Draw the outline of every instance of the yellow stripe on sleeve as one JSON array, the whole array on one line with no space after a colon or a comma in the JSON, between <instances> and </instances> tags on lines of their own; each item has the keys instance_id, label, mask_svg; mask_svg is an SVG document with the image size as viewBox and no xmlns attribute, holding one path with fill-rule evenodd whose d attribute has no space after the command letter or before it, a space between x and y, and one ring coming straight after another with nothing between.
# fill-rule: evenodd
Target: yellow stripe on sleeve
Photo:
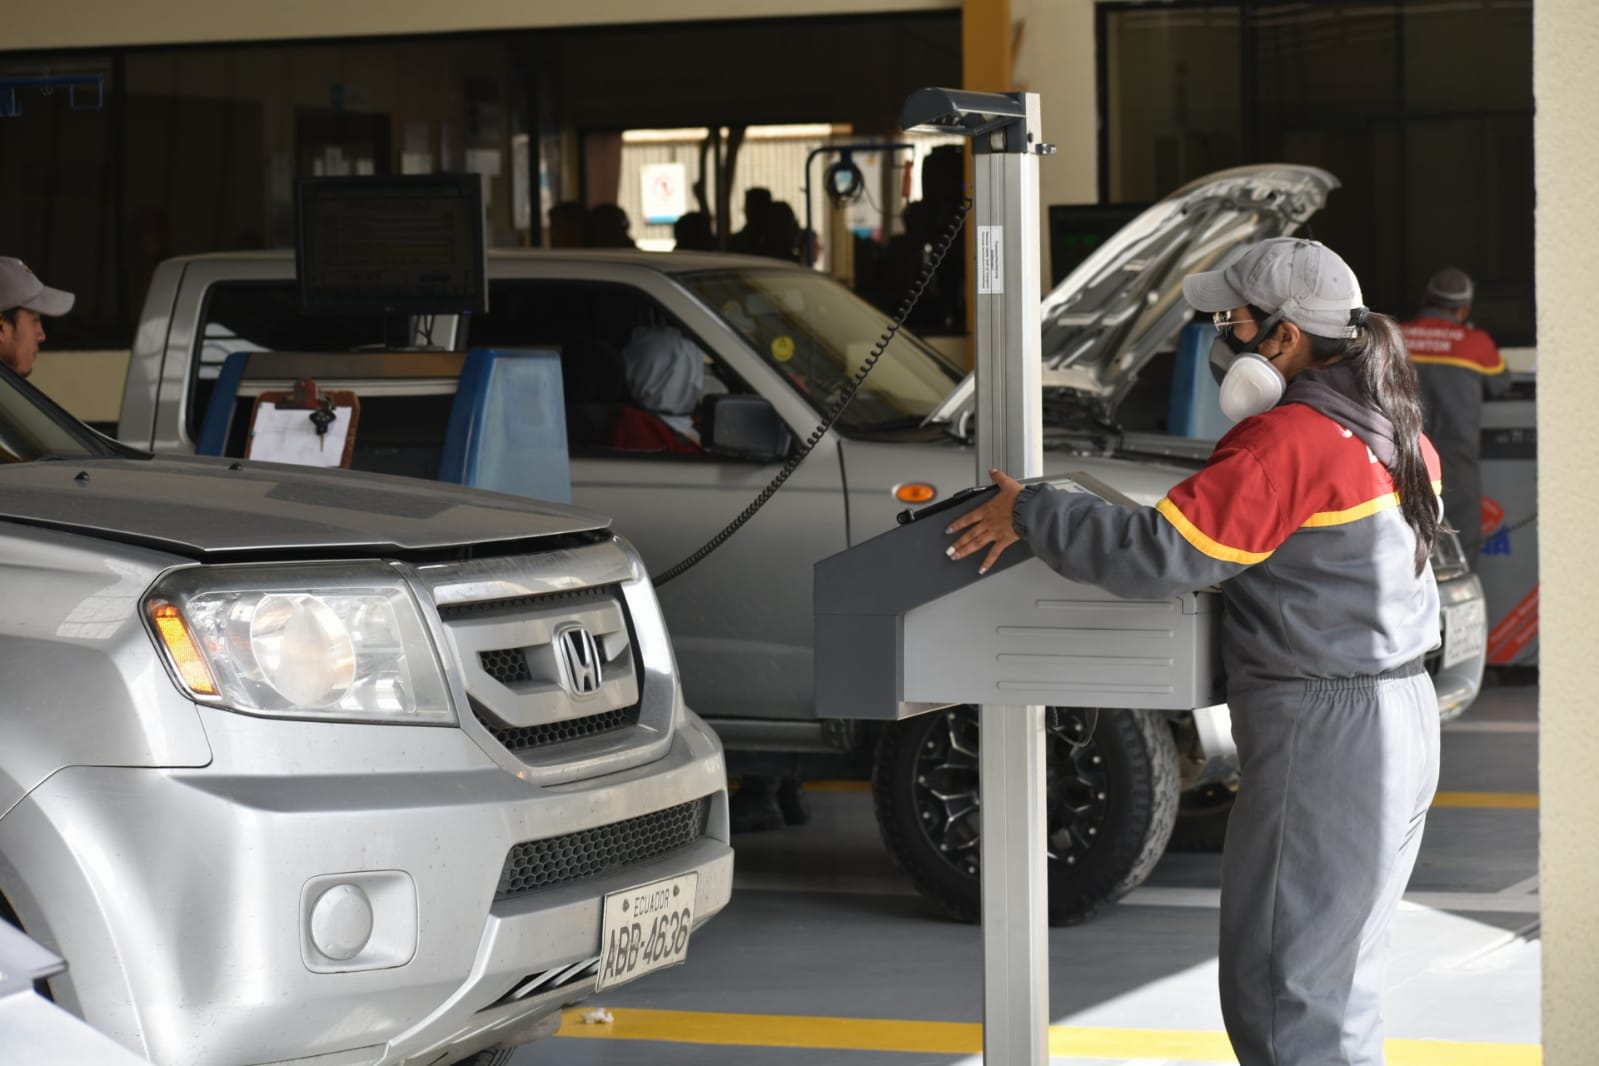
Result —
<instances>
[{"instance_id":1,"label":"yellow stripe on sleeve","mask_svg":"<svg viewBox=\"0 0 1599 1066\"><path fill-rule=\"evenodd\" d=\"M1214 559L1251 565L1266 560L1272 552L1251 552L1219 543L1194 525L1169 498L1162 498L1156 506L1156 510L1166 518L1189 544L1197 550Z\"/></svg>"},{"instance_id":2,"label":"yellow stripe on sleeve","mask_svg":"<svg viewBox=\"0 0 1599 1066\"><path fill-rule=\"evenodd\" d=\"M1472 360L1441 356L1421 355L1412 353L1410 357L1413 363L1428 365L1449 366L1474 371L1485 376L1491 376L1504 372L1507 365L1502 361L1496 366L1491 368Z\"/></svg>"},{"instance_id":3,"label":"yellow stripe on sleeve","mask_svg":"<svg viewBox=\"0 0 1599 1066\"><path fill-rule=\"evenodd\" d=\"M1389 493L1344 510L1315 513L1306 520L1301 528L1312 528L1333 526L1351 523L1378 513L1399 506L1400 499L1397 493Z\"/></svg>"}]
</instances>

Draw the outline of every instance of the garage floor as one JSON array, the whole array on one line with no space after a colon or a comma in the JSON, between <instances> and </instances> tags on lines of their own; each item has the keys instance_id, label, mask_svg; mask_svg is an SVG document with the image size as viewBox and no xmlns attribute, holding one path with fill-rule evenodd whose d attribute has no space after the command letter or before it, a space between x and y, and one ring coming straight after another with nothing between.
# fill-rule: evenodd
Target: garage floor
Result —
<instances>
[{"instance_id":1,"label":"garage floor","mask_svg":"<svg viewBox=\"0 0 1599 1066\"><path fill-rule=\"evenodd\" d=\"M856 789L812 789L813 823L805 828L738 837L735 894L726 912L696 935L683 968L650 976L567 1012L560 1037L521 1049L514 1066L586 1064L837 1064L847 1066L978 1063L981 1059L981 939L979 929L944 921L910 889L878 842L869 795ZM1537 688L1529 686L1490 686L1463 719L1444 729L1442 785L1404 908L1396 921L1387 999L1390 1066L1535 1066L1539 1061L1539 925L1537 871ZM1219 856L1168 854L1144 887L1084 926L1050 931L1051 1062L1073 1066L1192 1066L1234 1062L1223 1034L1215 986ZM583 1010L607 1007L614 1021L585 1025Z\"/></svg>"}]
</instances>

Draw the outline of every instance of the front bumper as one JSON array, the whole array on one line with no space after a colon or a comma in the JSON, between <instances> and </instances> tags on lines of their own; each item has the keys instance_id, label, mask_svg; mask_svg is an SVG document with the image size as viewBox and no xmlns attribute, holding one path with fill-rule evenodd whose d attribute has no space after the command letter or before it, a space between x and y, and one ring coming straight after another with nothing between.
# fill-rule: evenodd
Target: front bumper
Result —
<instances>
[{"instance_id":1,"label":"front bumper","mask_svg":"<svg viewBox=\"0 0 1599 1066\"><path fill-rule=\"evenodd\" d=\"M1441 721L1447 722L1459 716L1470 706L1480 691L1486 660L1486 601L1480 580L1476 575L1467 573L1438 583L1441 609L1444 617L1444 645L1426 659L1437 694ZM1457 645L1469 649L1468 653L1449 665L1443 665L1444 657ZM1460 618L1463 613L1476 615L1470 622L1451 623L1451 618ZM1461 612L1474 601L1480 606L1474 612ZM1472 627L1470 632L1460 631L1463 626Z\"/></svg>"},{"instance_id":2,"label":"front bumper","mask_svg":"<svg viewBox=\"0 0 1599 1066\"><path fill-rule=\"evenodd\" d=\"M328 1055L341 1065L435 1062L444 1050L512 1040L531 1020L591 992L604 894L677 874L697 871L696 925L717 913L730 898L732 871L721 747L712 733L691 713L680 719L665 757L629 770L571 784L537 786L490 763L459 730L299 725L243 720L247 730L316 730L333 746L352 729L411 741L439 757L416 761L445 769L387 767L364 773L308 772L288 756L279 775L218 763L201 771L77 767L56 774L0 822L0 851L13 861L44 935L72 964L60 997L98 1028L164 1066L191 1063L281 1063ZM630 864L496 899L508 853L517 844L608 826L695 802L708 808L699 838ZM309 929L320 886L341 881L380 886L388 902L375 908L370 944L344 965L318 955Z\"/></svg>"}]
</instances>

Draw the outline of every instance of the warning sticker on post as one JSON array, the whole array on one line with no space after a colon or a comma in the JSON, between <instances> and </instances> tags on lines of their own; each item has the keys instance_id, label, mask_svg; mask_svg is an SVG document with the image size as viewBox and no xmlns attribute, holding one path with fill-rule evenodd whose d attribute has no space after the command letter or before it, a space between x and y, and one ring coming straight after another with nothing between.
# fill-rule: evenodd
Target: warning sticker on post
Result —
<instances>
[{"instance_id":1,"label":"warning sticker on post","mask_svg":"<svg viewBox=\"0 0 1599 1066\"><path fill-rule=\"evenodd\" d=\"M1003 261L1003 226L977 226L978 236L976 259L978 269L977 294L1004 294Z\"/></svg>"}]
</instances>

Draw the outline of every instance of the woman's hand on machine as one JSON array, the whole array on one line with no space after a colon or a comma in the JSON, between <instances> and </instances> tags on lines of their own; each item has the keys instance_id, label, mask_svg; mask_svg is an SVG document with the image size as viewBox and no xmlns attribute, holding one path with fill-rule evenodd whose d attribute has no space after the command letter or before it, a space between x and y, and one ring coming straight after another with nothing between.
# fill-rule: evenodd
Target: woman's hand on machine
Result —
<instances>
[{"instance_id":1,"label":"woman's hand on machine","mask_svg":"<svg viewBox=\"0 0 1599 1066\"><path fill-rule=\"evenodd\" d=\"M987 548L987 556L978 570L983 575L993 567L1005 549L1019 540L1013 528L1013 511L1016 500L1023 487L1019 482L996 468L988 473L1000 490L989 501L954 520L946 529L948 534L962 533L945 552L953 560L959 560Z\"/></svg>"}]
</instances>

